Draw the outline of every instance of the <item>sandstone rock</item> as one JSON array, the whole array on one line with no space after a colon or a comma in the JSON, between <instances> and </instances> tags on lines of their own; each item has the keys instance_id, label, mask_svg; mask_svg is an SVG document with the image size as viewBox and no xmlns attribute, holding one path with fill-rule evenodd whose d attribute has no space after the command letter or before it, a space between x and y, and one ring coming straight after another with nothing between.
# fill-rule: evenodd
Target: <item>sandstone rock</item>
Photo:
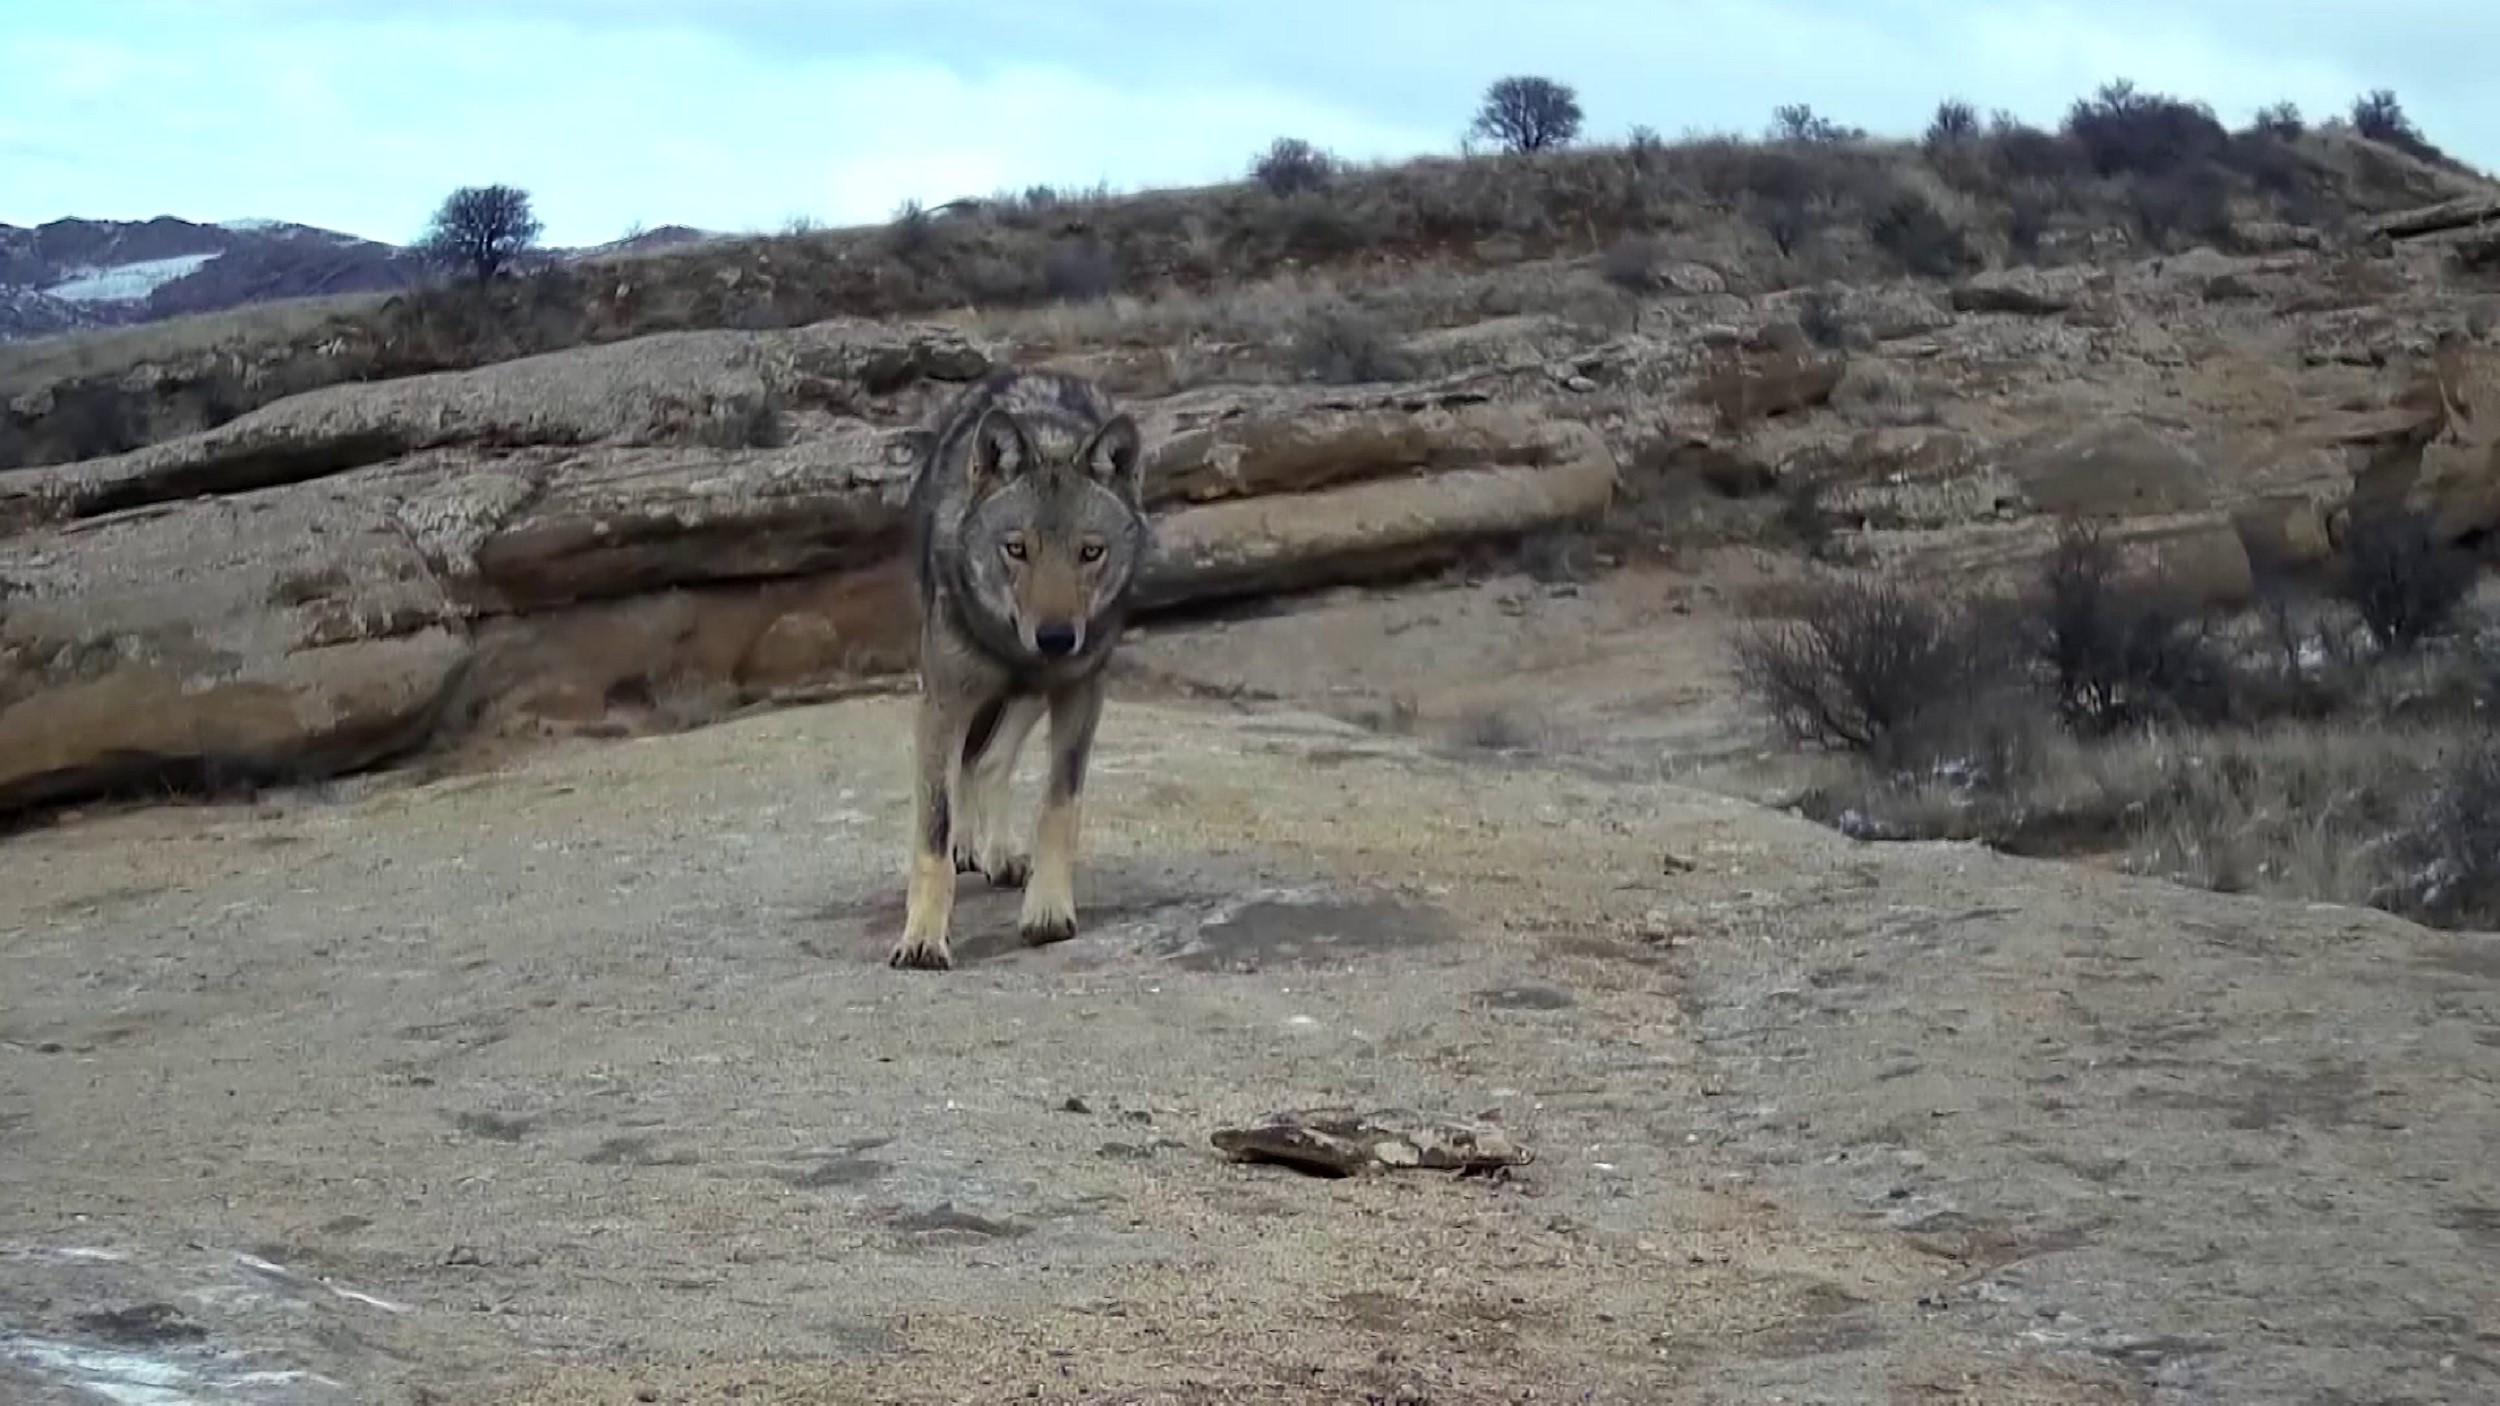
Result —
<instances>
[{"instance_id":1,"label":"sandstone rock","mask_svg":"<svg viewBox=\"0 0 2500 1406\"><path fill-rule=\"evenodd\" d=\"M2129 570L2156 573L2191 604L2227 608L2245 605L2254 598L2254 581L2247 553L2229 516L2216 510L2125 520L2104 525L2103 536ZM1906 534L1869 533L1871 551L1893 571L1918 578L2020 588L2033 580L2058 543L2055 523L2037 518L2008 524L1972 524Z\"/></svg>"},{"instance_id":2,"label":"sandstone rock","mask_svg":"<svg viewBox=\"0 0 2500 1406\"><path fill-rule=\"evenodd\" d=\"M851 418L784 448L735 453L615 442L583 448L439 449L306 482L147 506L28 530L1 541L0 810L59 801L145 781L322 774L366 764L423 741L449 700L490 715L596 724L615 710L661 722L693 720L743 699L909 666L916 630L902 520L914 431ZM1594 429L1408 387L1351 397L1313 389L1199 394L1136 407L1160 431L1148 481L1164 547L1143 578L1148 605L1329 585L1443 560L1482 538L1522 534L1601 510L1613 490L1615 463Z\"/></svg>"},{"instance_id":3,"label":"sandstone rock","mask_svg":"<svg viewBox=\"0 0 2500 1406\"><path fill-rule=\"evenodd\" d=\"M1378 478L1402 477L1491 461L1550 462L1555 454L1579 452L1556 441L1548 422L1532 410L1468 403L1439 403L1394 395L1351 399L1298 388L1254 392L1228 388L1172 398L1136 408L1148 442L1147 499L1150 507L1279 493L1300 493Z\"/></svg>"},{"instance_id":4,"label":"sandstone rock","mask_svg":"<svg viewBox=\"0 0 2500 1406\"><path fill-rule=\"evenodd\" d=\"M1429 330L1405 341L1399 349L1422 376L1431 377L1501 366L1537 365L1579 350L1589 339L1562 318L1548 314L1519 314L1494 318L1457 327Z\"/></svg>"},{"instance_id":5,"label":"sandstone rock","mask_svg":"<svg viewBox=\"0 0 2500 1406\"><path fill-rule=\"evenodd\" d=\"M2245 274L2253 265L2253 261L2224 254L2208 245L2199 245L2177 255L2158 261L2156 268L2159 277L2200 286L2222 277Z\"/></svg>"},{"instance_id":6,"label":"sandstone rock","mask_svg":"<svg viewBox=\"0 0 2500 1406\"><path fill-rule=\"evenodd\" d=\"M1896 285L1866 287L1844 285L1826 290L1833 313L1845 327L1875 343L1897 341L1938 331L1955 323L1955 314L1933 293L1919 287Z\"/></svg>"},{"instance_id":7,"label":"sandstone rock","mask_svg":"<svg viewBox=\"0 0 2500 1406\"><path fill-rule=\"evenodd\" d=\"M94 677L32 694L0 709L0 815L64 800L173 786L198 787L304 780L356 770L388 759L425 741L468 660L468 642L448 630L430 629L408 637L317 648L208 674L164 660L113 665Z\"/></svg>"},{"instance_id":8,"label":"sandstone rock","mask_svg":"<svg viewBox=\"0 0 2500 1406\"><path fill-rule=\"evenodd\" d=\"M2428 376L2383 417L2387 423L2366 439L2360 426L2346 432L2346 441L2368 457L2353 481L2353 510L2401 507L2429 514L2441 535L2450 540L2500 529L2500 350L2449 339L2438 346Z\"/></svg>"},{"instance_id":9,"label":"sandstone rock","mask_svg":"<svg viewBox=\"0 0 2500 1406\"><path fill-rule=\"evenodd\" d=\"M1863 431L1851 437L1842 458L1861 478L1917 481L1935 481L1963 477L1975 471L1982 458L1980 446L1964 432L1937 426L1894 426Z\"/></svg>"},{"instance_id":10,"label":"sandstone rock","mask_svg":"<svg viewBox=\"0 0 2500 1406\"><path fill-rule=\"evenodd\" d=\"M2042 512L2097 517L2121 517L2174 513L2209 506L2214 500L2215 483L2210 469L2193 452L2137 421L2113 418L2045 434L2017 444L2006 453L2006 467L2031 503Z\"/></svg>"},{"instance_id":11,"label":"sandstone rock","mask_svg":"<svg viewBox=\"0 0 2500 1406\"><path fill-rule=\"evenodd\" d=\"M1393 575L1449 558L1476 540L1517 536L1595 516L1610 502L1618 478L1613 458L1593 429L1558 422L1549 428L1549 444L1563 450L1542 464L1514 463L1445 471L1425 480L1362 483L1317 493L1276 495L1184 508L1159 521L1157 558L1140 581L1140 601L1145 608L1303 588L1322 583Z\"/></svg>"},{"instance_id":12,"label":"sandstone rock","mask_svg":"<svg viewBox=\"0 0 2500 1406\"><path fill-rule=\"evenodd\" d=\"M1793 351L1721 358L1693 390L1693 398L1713 407L1724 427L1739 428L1757 421L1817 407L1829 402L1848 365L1846 358Z\"/></svg>"},{"instance_id":13,"label":"sandstone rock","mask_svg":"<svg viewBox=\"0 0 2500 1406\"><path fill-rule=\"evenodd\" d=\"M2083 268L2044 269L2028 266L2020 266L1979 273L1956 287L1951 294L1952 306L1960 312L2035 315L2052 315L2064 312L2080 301L2092 285L2093 275Z\"/></svg>"},{"instance_id":14,"label":"sandstone rock","mask_svg":"<svg viewBox=\"0 0 2500 1406\"><path fill-rule=\"evenodd\" d=\"M2429 514L2439 535L2451 541L2500 527L2500 436L2484 438L2461 436L2438 439L2423 450L2420 472L2407 495L2411 503Z\"/></svg>"},{"instance_id":15,"label":"sandstone rock","mask_svg":"<svg viewBox=\"0 0 2500 1406\"><path fill-rule=\"evenodd\" d=\"M533 499L486 532L475 551L476 574L500 610L531 610L706 582L779 578L861 567L900 548L910 462L897 462L895 434L848 421L832 434L784 449L729 457L677 450L596 450L553 463Z\"/></svg>"},{"instance_id":16,"label":"sandstone rock","mask_svg":"<svg viewBox=\"0 0 2500 1406\"><path fill-rule=\"evenodd\" d=\"M2278 221L2244 221L2234 226L2238 244L2253 253L2273 254L2299 250L2316 250L2324 247L2325 239L2319 230Z\"/></svg>"},{"instance_id":17,"label":"sandstone rock","mask_svg":"<svg viewBox=\"0 0 2500 1406\"><path fill-rule=\"evenodd\" d=\"M284 492L152 509L0 543L0 575L14 583L0 635L0 810L175 778L319 775L368 764L418 740L468 657L460 611L392 517L379 484L370 496Z\"/></svg>"},{"instance_id":18,"label":"sandstone rock","mask_svg":"<svg viewBox=\"0 0 2500 1406\"><path fill-rule=\"evenodd\" d=\"M786 686L824 677L838 670L846 643L834 622L818 614L791 611L773 619L738 664L737 675L741 683L766 688Z\"/></svg>"},{"instance_id":19,"label":"sandstone rock","mask_svg":"<svg viewBox=\"0 0 2500 1406\"><path fill-rule=\"evenodd\" d=\"M951 328L842 322L788 333L683 332L559 352L470 371L329 387L277 402L210 431L109 458L0 474L0 533L159 502L306 481L444 446L706 445L718 450L748 450L774 442L782 406L806 385L817 386L816 398L848 404L865 395L888 394L917 378L966 379L987 367L987 354Z\"/></svg>"},{"instance_id":20,"label":"sandstone rock","mask_svg":"<svg viewBox=\"0 0 2500 1406\"><path fill-rule=\"evenodd\" d=\"M2329 505L2305 494L2270 495L2232 508L2231 520L2253 568L2277 570L2321 566L2332 558L2335 548L2328 529Z\"/></svg>"},{"instance_id":21,"label":"sandstone rock","mask_svg":"<svg viewBox=\"0 0 2500 1406\"><path fill-rule=\"evenodd\" d=\"M1656 270L1656 281L1666 291L1687 296L1713 296L1725 294L1728 290L1727 278L1717 270L1700 263L1688 261L1670 261Z\"/></svg>"},{"instance_id":22,"label":"sandstone rock","mask_svg":"<svg viewBox=\"0 0 2500 1406\"><path fill-rule=\"evenodd\" d=\"M2208 280L2202 285L2201 296L2208 302L2230 302L2253 301L2261 296L2261 290L2249 276L2237 273L2225 273Z\"/></svg>"}]
</instances>

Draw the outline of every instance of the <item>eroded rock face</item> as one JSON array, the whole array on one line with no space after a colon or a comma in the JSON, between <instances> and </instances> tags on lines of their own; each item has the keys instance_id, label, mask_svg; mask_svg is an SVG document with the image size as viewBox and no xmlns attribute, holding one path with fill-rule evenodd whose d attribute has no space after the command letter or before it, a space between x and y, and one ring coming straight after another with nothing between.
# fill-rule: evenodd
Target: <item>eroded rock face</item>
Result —
<instances>
[{"instance_id":1,"label":"eroded rock face","mask_svg":"<svg viewBox=\"0 0 2500 1406\"><path fill-rule=\"evenodd\" d=\"M107 458L0 474L0 532L175 500L307 481L444 447L679 445L731 451L765 447L781 437L787 408L800 403L850 409L924 380L964 381L988 369L990 354L950 328L841 322L788 333L682 332L528 358L482 369L329 387L277 402L209 431Z\"/></svg>"},{"instance_id":2,"label":"eroded rock face","mask_svg":"<svg viewBox=\"0 0 2500 1406\"><path fill-rule=\"evenodd\" d=\"M21 530L0 540L0 811L169 781L315 776L378 762L425 740L444 715L590 725L619 713L688 722L740 701L908 668L917 636L903 517L919 412L986 357L950 339L808 328L773 340L718 333L657 347L631 342L499 369L282 402L248 424L113 460L12 476ZM1245 593L1288 592L1428 566L1488 537L1522 535L1604 509L1614 487L1615 461L1599 435L1528 410L1392 388L1352 395L1313 388L1236 388L1134 405L1150 434L1149 499L1163 547L1142 578L1148 608ZM794 442L769 448L689 443L671 426L802 389L813 411ZM387 460L272 484L228 475L246 448L282 442L336 458L387 444ZM113 494L157 495L179 487L202 496L104 511Z\"/></svg>"},{"instance_id":3,"label":"eroded rock face","mask_svg":"<svg viewBox=\"0 0 2500 1406\"><path fill-rule=\"evenodd\" d=\"M427 741L470 658L469 644L459 632L433 628L396 638L317 647L247 662L231 669L204 670L172 656L146 652L153 639L130 639L139 656L62 685L35 689L0 711L0 814L97 795L167 787L200 788L312 779L355 770L392 758Z\"/></svg>"}]
</instances>

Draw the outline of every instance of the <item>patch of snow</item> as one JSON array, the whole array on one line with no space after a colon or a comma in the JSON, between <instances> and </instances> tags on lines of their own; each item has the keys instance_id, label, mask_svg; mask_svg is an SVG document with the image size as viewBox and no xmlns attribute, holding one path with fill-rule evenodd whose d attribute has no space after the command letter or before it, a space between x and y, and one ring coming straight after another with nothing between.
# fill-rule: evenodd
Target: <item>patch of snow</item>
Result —
<instances>
[{"instance_id":1,"label":"patch of snow","mask_svg":"<svg viewBox=\"0 0 2500 1406\"><path fill-rule=\"evenodd\" d=\"M134 302L146 300L157 288L192 274L219 256L216 252L159 259L89 270L76 277L41 290L49 296L69 302Z\"/></svg>"},{"instance_id":2,"label":"patch of snow","mask_svg":"<svg viewBox=\"0 0 2500 1406\"><path fill-rule=\"evenodd\" d=\"M303 1384L340 1392L341 1384L317 1373L298 1370L230 1370L241 1354L226 1352L188 1353L197 1366L142 1352L93 1347L57 1340L15 1335L0 1338L0 1354L59 1383L120 1406L236 1406L240 1403L272 1400L296 1402L304 1400Z\"/></svg>"},{"instance_id":3,"label":"patch of snow","mask_svg":"<svg viewBox=\"0 0 2500 1406\"><path fill-rule=\"evenodd\" d=\"M218 222L218 227L237 232L264 232L286 227L289 222L268 218L254 217Z\"/></svg>"},{"instance_id":4,"label":"patch of snow","mask_svg":"<svg viewBox=\"0 0 2500 1406\"><path fill-rule=\"evenodd\" d=\"M32 1338L14 1338L5 1344L11 1356L22 1364L50 1373L58 1380L123 1406L196 1406L198 1399L191 1393L198 1381L197 1374L172 1362L135 1353L96 1349Z\"/></svg>"}]
</instances>

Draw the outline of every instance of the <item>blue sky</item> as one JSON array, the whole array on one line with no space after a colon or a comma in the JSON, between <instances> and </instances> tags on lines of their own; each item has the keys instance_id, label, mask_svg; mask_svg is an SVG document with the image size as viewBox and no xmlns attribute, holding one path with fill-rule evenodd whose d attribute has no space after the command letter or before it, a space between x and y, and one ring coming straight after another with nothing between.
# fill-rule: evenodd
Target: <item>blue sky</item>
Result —
<instances>
[{"instance_id":1,"label":"blue sky","mask_svg":"<svg viewBox=\"0 0 2500 1406\"><path fill-rule=\"evenodd\" d=\"M2427 135L2485 169L2500 168L2500 87L2487 68L2500 49L2500 5L2487 0L2100 0L1714 0L1710 3L1436 0L502 0L0 0L0 223L29 224L62 217L286 218L404 242L452 186L503 180L531 189L553 243L604 242L637 223L771 230L797 215L840 224L885 218L905 196L933 201L1041 182L1135 187L1229 179L1274 136L1294 133L1356 158L1452 150L1485 83L1507 72L1541 73L1575 85L1598 137L1630 128L1759 130L1785 101L1875 130L1913 132L1946 93L2050 122L2071 98L2112 77L2209 102L2229 121L2280 98L2323 117L2369 87L2392 87Z\"/></svg>"}]
</instances>

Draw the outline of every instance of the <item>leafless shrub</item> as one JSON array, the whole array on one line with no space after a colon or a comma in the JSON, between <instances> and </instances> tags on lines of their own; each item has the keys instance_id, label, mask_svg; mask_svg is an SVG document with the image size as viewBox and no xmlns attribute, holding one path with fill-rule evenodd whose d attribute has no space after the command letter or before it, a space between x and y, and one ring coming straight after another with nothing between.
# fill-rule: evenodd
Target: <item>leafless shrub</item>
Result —
<instances>
[{"instance_id":1,"label":"leafless shrub","mask_svg":"<svg viewBox=\"0 0 2500 1406\"><path fill-rule=\"evenodd\" d=\"M2250 127L2250 131L2287 142L2298 139L2305 133L2306 124L2296 103L2284 101L2262 108L2255 114Z\"/></svg>"},{"instance_id":2,"label":"leafless shrub","mask_svg":"<svg viewBox=\"0 0 2500 1406\"><path fill-rule=\"evenodd\" d=\"M2170 248L2181 237L2227 248L2236 237L2229 205L2230 192L2227 179L2219 169L2208 166L2182 168L2140 177L2128 189L2130 209L2137 231L2149 248Z\"/></svg>"},{"instance_id":3,"label":"leafless shrub","mask_svg":"<svg viewBox=\"0 0 2500 1406\"><path fill-rule=\"evenodd\" d=\"M2374 639L2383 649L2406 651L2449 627L2474 587L2477 571L2473 557L2440 541L2429 518L2417 512L2395 509L2358 518L2348 526L2341 555L2344 590Z\"/></svg>"},{"instance_id":4,"label":"leafless shrub","mask_svg":"<svg viewBox=\"0 0 2500 1406\"><path fill-rule=\"evenodd\" d=\"M1047 295L1055 300L1084 302L1107 297L1119 288L1121 281L1119 262L1114 252L1099 243L1086 240L1067 240L1053 245L1043 259L1042 276Z\"/></svg>"},{"instance_id":5,"label":"leafless shrub","mask_svg":"<svg viewBox=\"0 0 2500 1406\"><path fill-rule=\"evenodd\" d=\"M2228 133L2207 107L2163 95L2139 93L2131 82L2120 80L2103 85L2093 97L2077 100L2066 117L2065 133L2082 147L2095 170L2102 175L2163 175L2222 154L2228 144Z\"/></svg>"},{"instance_id":6,"label":"leafless shrub","mask_svg":"<svg viewBox=\"0 0 2500 1406\"><path fill-rule=\"evenodd\" d=\"M1910 272L1927 277L1950 278L1965 272L1973 260L1965 233L1923 195L1911 190L1898 191L1869 213L1865 228L1877 246L1889 253Z\"/></svg>"},{"instance_id":7,"label":"leafless shrub","mask_svg":"<svg viewBox=\"0 0 2500 1406\"><path fill-rule=\"evenodd\" d=\"M1532 716L1514 707L1494 706L1470 710L1458 719L1453 729L1453 740L1462 746L1485 751L1512 752L1532 748L1537 742L1540 729Z\"/></svg>"},{"instance_id":8,"label":"leafless shrub","mask_svg":"<svg viewBox=\"0 0 2500 1406\"><path fill-rule=\"evenodd\" d=\"M1658 284L1659 253L1655 242L1643 236L1627 235L1610 244L1598 261L1598 273L1609 283L1634 293L1654 292Z\"/></svg>"},{"instance_id":9,"label":"leafless shrub","mask_svg":"<svg viewBox=\"0 0 2500 1406\"><path fill-rule=\"evenodd\" d=\"M2353 129L2367 139L2403 152L2427 163L2455 169L2460 167L2456 160L2425 137L2404 111L2397 97L2390 89L2376 89L2355 100L2350 115Z\"/></svg>"},{"instance_id":10,"label":"leafless shrub","mask_svg":"<svg viewBox=\"0 0 2500 1406\"><path fill-rule=\"evenodd\" d=\"M1850 329L1839 300L1828 288L1815 288L1806 292L1798 302L1797 328L1816 346L1828 350L1839 350L1848 343Z\"/></svg>"},{"instance_id":11,"label":"leafless shrub","mask_svg":"<svg viewBox=\"0 0 2500 1406\"><path fill-rule=\"evenodd\" d=\"M1770 140L1806 144L1835 144L1866 139L1866 133L1861 129L1846 126L1816 114L1809 105L1801 103L1781 106L1775 110Z\"/></svg>"},{"instance_id":12,"label":"leafless shrub","mask_svg":"<svg viewBox=\"0 0 2500 1406\"><path fill-rule=\"evenodd\" d=\"M1792 741L1872 755L1890 746L1927 710L1949 706L1967 695L1972 663L1954 613L1923 595L1886 582L1826 579L1806 589L1792 618L1747 626L1734 641L1738 685Z\"/></svg>"},{"instance_id":13,"label":"leafless shrub","mask_svg":"<svg viewBox=\"0 0 2500 1406\"><path fill-rule=\"evenodd\" d=\"M1956 99L1949 99L1939 104L1923 138L1923 143L1931 156L1947 149L1968 144L1977 140L1982 130L1979 115L1970 103Z\"/></svg>"},{"instance_id":14,"label":"leafless shrub","mask_svg":"<svg viewBox=\"0 0 2500 1406\"><path fill-rule=\"evenodd\" d=\"M2415 823L2399 839L2396 846L2407 867L2396 888L2407 907L2428 920L2453 926L2500 927L2500 733L2484 733L2445 769Z\"/></svg>"},{"instance_id":15,"label":"leafless shrub","mask_svg":"<svg viewBox=\"0 0 2500 1406\"><path fill-rule=\"evenodd\" d=\"M1270 193L1281 197L1326 189L1334 177L1337 165L1333 157L1308 142L1298 138L1280 137L1253 162L1252 178Z\"/></svg>"},{"instance_id":16,"label":"leafless shrub","mask_svg":"<svg viewBox=\"0 0 2500 1406\"><path fill-rule=\"evenodd\" d=\"M2213 722L2228 715L2232 702L2230 663L2207 635L2200 622L2161 581L2127 578L2114 549L2089 525L2069 525L2041 572L2023 624L2060 716L2079 733L2104 734L2127 725L2152 721Z\"/></svg>"}]
</instances>

